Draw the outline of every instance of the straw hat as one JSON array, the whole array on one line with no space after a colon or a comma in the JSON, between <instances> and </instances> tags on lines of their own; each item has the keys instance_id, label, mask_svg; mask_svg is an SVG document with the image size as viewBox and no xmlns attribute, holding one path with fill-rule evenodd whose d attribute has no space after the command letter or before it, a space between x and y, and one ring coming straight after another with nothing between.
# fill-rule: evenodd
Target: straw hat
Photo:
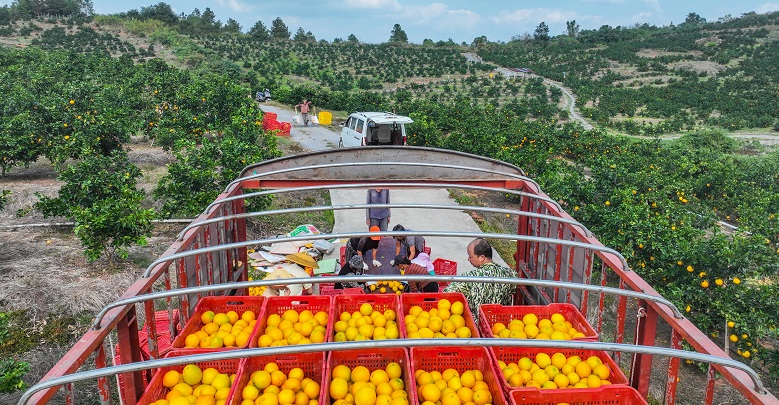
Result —
<instances>
[{"instance_id":1,"label":"straw hat","mask_svg":"<svg viewBox=\"0 0 779 405\"><path fill-rule=\"evenodd\" d=\"M287 260L301 265L305 267L319 268L318 264L311 256L304 252L300 252L288 255L284 258Z\"/></svg>"}]
</instances>

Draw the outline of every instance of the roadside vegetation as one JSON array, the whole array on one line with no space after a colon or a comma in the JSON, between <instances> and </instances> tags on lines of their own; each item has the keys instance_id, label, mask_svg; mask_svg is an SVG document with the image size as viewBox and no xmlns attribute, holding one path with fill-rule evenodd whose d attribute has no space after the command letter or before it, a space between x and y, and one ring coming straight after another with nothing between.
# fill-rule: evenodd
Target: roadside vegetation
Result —
<instances>
[{"instance_id":1,"label":"roadside vegetation","mask_svg":"<svg viewBox=\"0 0 779 405\"><path fill-rule=\"evenodd\" d=\"M674 27L602 27L598 30L578 30L574 21L568 35L549 37L540 24L535 36L520 36L507 43L493 43L482 37L469 44L427 40L421 45L408 44L398 24L385 44L363 44L355 37L323 41L301 28L293 35L280 18L267 27L260 21L244 35L235 21L219 22L210 10L179 17L164 3L111 16L92 16L87 3L75 2L67 10L35 10L25 2L0 8L0 37L7 46L1 47L0 164L3 178L46 164L58 174L57 188L33 196L0 177L0 210L19 221L41 217L73 221L85 258L111 266L133 258L134 249L151 239L153 218L188 218L201 212L247 164L279 156L287 146L262 129L262 113L251 99L252 92L268 86L277 102L292 105L306 97L319 108L337 111L378 110L410 115L416 122L408 126L409 144L457 150L503 160L521 167L607 246L618 247L634 270L679 307L718 344L729 342L739 359L779 379L779 352L776 348L779 303L766 297L779 297L779 149L729 138L729 131L748 128L774 134L779 124L778 95L779 35L775 27L779 14L753 14L707 23L691 13L686 22ZM561 92L536 76L505 77L495 73L491 64L467 62L462 52L477 53L489 62L508 67L525 67L565 85L577 95L580 111L599 127L588 131L569 119ZM30 314L8 303L16 297L3 296L0 305L0 354L12 359L33 358L30 347L7 339L26 327ZM138 185L150 174L127 158L137 138L172 159L145 188ZM17 389L26 368L23 362L0 364L0 391ZM255 231L261 233L302 219L327 229L333 219L296 217L256 223ZM317 193L301 197L311 204L322 205L328 197ZM61 320L85 317L84 309L60 312ZM70 331L57 329L47 344L69 336ZM683 133L679 140L660 141L660 134ZM635 139L613 133L652 136L656 139ZM285 204L280 201L258 201L258 206ZM722 222L738 228L724 232Z\"/></svg>"}]
</instances>

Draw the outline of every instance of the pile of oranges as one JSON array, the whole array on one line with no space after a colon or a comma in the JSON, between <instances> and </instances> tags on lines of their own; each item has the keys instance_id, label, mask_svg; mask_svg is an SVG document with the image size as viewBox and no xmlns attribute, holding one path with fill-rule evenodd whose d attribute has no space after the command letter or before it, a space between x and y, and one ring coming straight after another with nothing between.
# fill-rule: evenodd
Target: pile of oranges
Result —
<instances>
[{"instance_id":1,"label":"pile of oranges","mask_svg":"<svg viewBox=\"0 0 779 405\"><path fill-rule=\"evenodd\" d=\"M457 370L449 368L442 372L417 370L415 374L420 405L485 405L492 404L493 400L492 395L487 384L483 379L483 373L479 370L469 370L460 374Z\"/></svg>"},{"instance_id":2,"label":"pile of oranges","mask_svg":"<svg viewBox=\"0 0 779 405\"><path fill-rule=\"evenodd\" d=\"M368 289L372 292L385 293L394 293L397 295L401 295L405 288L405 286L402 282L396 281L380 281L375 284L371 284Z\"/></svg>"},{"instance_id":3,"label":"pile of oranges","mask_svg":"<svg viewBox=\"0 0 779 405\"><path fill-rule=\"evenodd\" d=\"M243 347L247 344L256 323L256 316L254 312L250 310L244 312L240 315L234 311L230 311L226 313L217 313L210 310L202 313L200 319L203 326L197 331L188 335L185 339L184 348L211 348L234 347Z\"/></svg>"},{"instance_id":4,"label":"pile of oranges","mask_svg":"<svg viewBox=\"0 0 779 405\"><path fill-rule=\"evenodd\" d=\"M495 337L506 338L528 339L551 340L570 340L577 338L585 337L584 333L573 327L570 321L566 320L562 314L556 313L547 318L539 318L535 313L529 313L524 315L522 319L512 319L507 325L503 323L499 322L492 325L492 332Z\"/></svg>"},{"instance_id":5,"label":"pile of oranges","mask_svg":"<svg viewBox=\"0 0 779 405\"><path fill-rule=\"evenodd\" d=\"M292 368L287 375L276 364L272 362L265 365L264 369L253 371L246 385L241 391L241 405L317 405L320 392L320 384L305 375L304 371L300 368Z\"/></svg>"},{"instance_id":6,"label":"pile of oranges","mask_svg":"<svg viewBox=\"0 0 779 405\"><path fill-rule=\"evenodd\" d=\"M609 379L611 375L609 367L603 363L601 359L594 355L584 359L577 355L567 356L558 352L550 356L546 353L537 353L534 358L523 357L516 363L505 364L502 360L498 362L505 381L512 387L533 387L541 389L587 388L597 388L611 383Z\"/></svg>"},{"instance_id":7,"label":"pile of oranges","mask_svg":"<svg viewBox=\"0 0 779 405\"><path fill-rule=\"evenodd\" d=\"M470 338L472 334L471 330L466 326L466 322L463 316L464 310L464 303L457 301L453 303L446 299L442 299L437 302L436 307L425 312L420 306L413 306L409 309L409 313L405 315L404 320L408 338Z\"/></svg>"},{"instance_id":8,"label":"pile of oranges","mask_svg":"<svg viewBox=\"0 0 779 405\"><path fill-rule=\"evenodd\" d=\"M345 365L338 365L332 371L332 378L329 389L329 394L332 400L332 405L409 405L408 395L405 389L405 384L402 378L402 368L397 362L390 362L383 368L378 368L372 371L364 366L357 366L352 369Z\"/></svg>"},{"instance_id":9,"label":"pile of oranges","mask_svg":"<svg viewBox=\"0 0 779 405\"><path fill-rule=\"evenodd\" d=\"M321 343L325 342L326 338L326 332L329 316L325 311L319 311L315 313L309 310L304 310L299 313L292 309L285 311L282 315L276 314L272 314L268 316L265 329L259 337L258 342L258 347L280 346L304 344Z\"/></svg>"},{"instance_id":10,"label":"pile of oranges","mask_svg":"<svg viewBox=\"0 0 779 405\"><path fill-rule=\"evenodd\" d=\"M195 364L187 364L181 372L174 370L168 371L163 377L163 386L170 389L164 398L156 400L150 405L214 405L226 401L236 374L229 375L220 372L214 368L207 368L203 370Z\"/></svg>"},{"instance_id":11,"label":"pile of oranges","mask_svg":"<svg viewBox=\"0 0 779 405\"><path fill-rule=\"evenodd\" d=\"M351 313L347 311L342 312L339 317L339 321L335 322L333 329L335 334L333 340L337 342L346 341L376 340L391 339L398 339L400 334L399 328L396 322L396 315L395 311L388 309L383 312L376 310L368 303L363 303L358 311Z\"/></svg>"}]
</instances>

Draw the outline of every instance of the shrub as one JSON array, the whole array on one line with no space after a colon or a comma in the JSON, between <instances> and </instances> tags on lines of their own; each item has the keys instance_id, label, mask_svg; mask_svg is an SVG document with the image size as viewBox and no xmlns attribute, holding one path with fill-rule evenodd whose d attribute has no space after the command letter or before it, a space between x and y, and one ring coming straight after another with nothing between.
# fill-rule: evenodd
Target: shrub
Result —
<instances>
[{"instance_id":1,"label":"shrub","mask_svg":"<svg viewBox=\"0 0 779 405\"><path fill-rule=\"evenodd\" d=\"M64 216L76 222L74 231L81 241L87 258L91 261L97 260L104 253L112 267L115 254L122 258L127 258L127 247L133 244L145 245L147 235L151 232L154 213L153 209L142 209L141 204L146 194L136 188L136 179L142 176L140 169L130 163L125 152L118 150L108 156L92 156L67 167L60 173L59 180L65 183L60 189L58 198L51 198L38 194L40 201L34 205L46 216Z\"/></svg>"}]
</instances>

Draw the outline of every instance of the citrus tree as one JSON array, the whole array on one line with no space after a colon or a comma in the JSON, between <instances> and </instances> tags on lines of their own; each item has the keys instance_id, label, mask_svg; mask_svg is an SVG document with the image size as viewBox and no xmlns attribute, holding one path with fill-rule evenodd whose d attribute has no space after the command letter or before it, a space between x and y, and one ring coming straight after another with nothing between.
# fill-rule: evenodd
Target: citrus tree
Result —
<instances>
[{"instance_id":1,"label":"citrus tree","mask_svg":"<svg viewBox=\"0 0 779 405\"><path fill-rule=\"evenodd\" d=\"M97 155L88 157L65 168L61 171L58 179L64 183L56 199L38 194L40 201L34 205L45 217L59 216L67 218L75 222L74 232L81 241L86 257L92 262L104 255L111 266L115 257L127 258L127 248L133 244L145 245L147 236L152 231L153 209L142 208L141 204L145 197L145 193L136 187L138 178L142 176L141 171L129 161L125 152L117 150L107 156Z\"/></svg>"},{"instance_id":2,"label":"citrus tree","mask_svg":"<svg viewBox=\"0 0 779 405\"><path fill-rule=\"evenodd\" d=\"M213 137L203 139L200 147L194 140L182 140L175 145L174 152L177 161L169 165L168 174L162 178L154 192L154 196L162 200L164 204L160 210L160 216L167 217L180 215L191 216L197 215L222 192L229 182L237 178L243 168L249 164L280 156L274 136L263 132L258 111L248 108L240 111L231 121L230 126L224 128L224 132Z\"/></svg>"}]
</instances>

